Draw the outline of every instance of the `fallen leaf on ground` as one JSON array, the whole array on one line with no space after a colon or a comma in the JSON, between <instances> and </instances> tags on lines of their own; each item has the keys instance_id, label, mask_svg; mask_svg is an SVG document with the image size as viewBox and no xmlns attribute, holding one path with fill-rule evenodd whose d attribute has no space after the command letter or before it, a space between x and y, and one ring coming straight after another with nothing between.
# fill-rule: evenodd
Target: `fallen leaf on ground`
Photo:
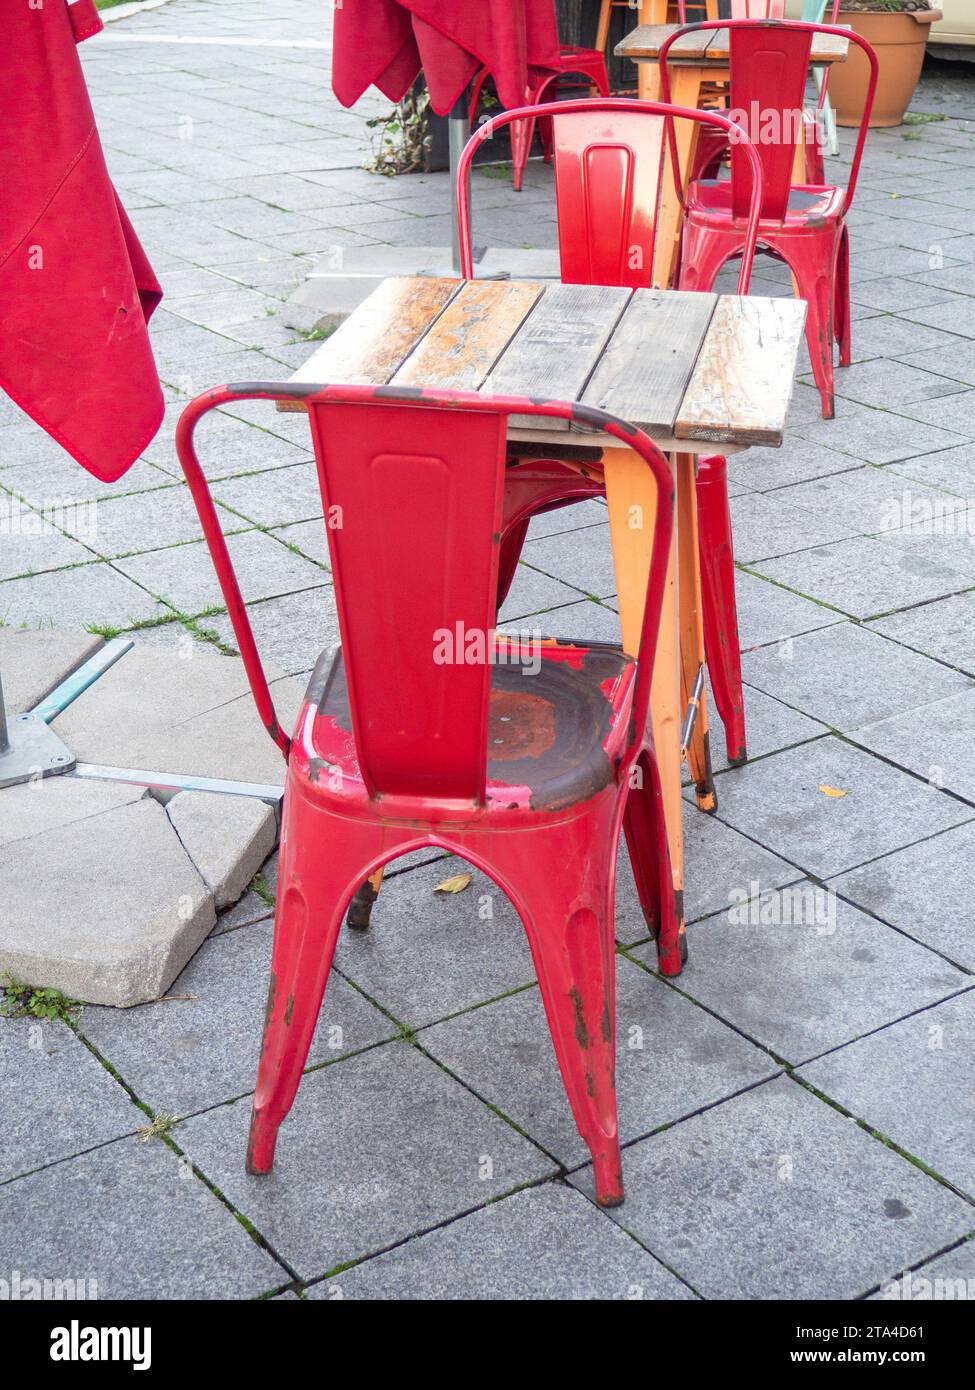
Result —
<instances>
[{"instance_id":1,"label":"fallen leaf on ground","mask_svg":"<svg viewBox=\"0 0 975 1390\"><path fill-rule=\"evenodd\" d=\"M473 876L469 873L462 873L443 880L432 891L436 893L450 893L450 894L462 892L468 886Z\"/></svg>"},{"instance_id":2,"label":"fallen leaf on ground","mask_svg":"<svg viewBox=\"0 0 975 1390\"><path fill-rule=\"evenodd\" d=\"M841 798L849 794L846 790L841 789L825 784L821 784L818 789L822 793L828 797L833 798Z\"/></svg>"}]
</instances>

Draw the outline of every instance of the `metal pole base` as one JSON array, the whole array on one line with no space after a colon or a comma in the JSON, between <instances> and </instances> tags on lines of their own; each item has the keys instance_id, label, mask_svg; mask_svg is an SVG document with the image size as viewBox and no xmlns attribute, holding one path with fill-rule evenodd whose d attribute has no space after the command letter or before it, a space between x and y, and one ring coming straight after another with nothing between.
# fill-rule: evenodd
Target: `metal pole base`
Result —
<instances>
[{"instance_id":1,"label":"metal pole base","mask_svg":"<svg viewBox=\"0 0 975 1390\"><path fill-rule=\"evenodd\" d=\"M41 777L53 776L73 770L76 764L75 757L67 746L42 719L31 712L8 716L7 727L9 746L0 755L0 789Z\"/></svg>"}]
</instances>

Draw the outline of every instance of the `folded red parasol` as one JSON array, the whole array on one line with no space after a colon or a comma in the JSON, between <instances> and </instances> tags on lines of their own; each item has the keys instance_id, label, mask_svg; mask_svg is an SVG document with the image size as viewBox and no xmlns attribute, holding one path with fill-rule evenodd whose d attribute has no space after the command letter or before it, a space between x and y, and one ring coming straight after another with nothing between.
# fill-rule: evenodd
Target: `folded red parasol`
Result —
<instances>
[{"instance_id":1,"label":"folded red parasol","mask_svg":"<svg viewBox=\"0 0 975 1390\"><path fill-rule=\"evenodd\" d=\"M530 68L557 69L559 50L553 0L393 0L355 0L335 7L332 72L333 91L344 106L352 106L370 85L376 85L391 101L399 101L423 68L433 109L442 116L449 112L477 70L484 65L491 71L502 104L510 108L524 103Z\"/></svg>"},{"instance_id":2,"label":"folded red parasol","mask_svg":"<svg viewBox=\"0 0 975 1390\"><path fill-rule=\"evenodd\" d=\"M87 469L105 482L119 478L149 443L161 424L164 403L148 337L147 320L163 294L109 178L75 44L103 27L91 0L47 0L37 9L25 3L5 7L0 114L4 135L0 145L0 289L0 387Z\"/></svg>"}]
</instances>

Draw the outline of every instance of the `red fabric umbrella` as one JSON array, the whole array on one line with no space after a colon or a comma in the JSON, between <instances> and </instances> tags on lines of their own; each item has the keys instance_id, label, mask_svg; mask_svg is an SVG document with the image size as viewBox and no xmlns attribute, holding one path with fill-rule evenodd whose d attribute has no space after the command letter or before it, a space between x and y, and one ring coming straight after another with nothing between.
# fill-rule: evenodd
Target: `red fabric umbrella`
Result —
<instances>
[{"instance_id":1,"label":"red fabric umbrella","mask_svg":"<svg viewBox=\"0 0 975 1390\"><path fill-rule=\"evenodd\" d=\"M529 68L558 69L559 48L553 0L349 0L335 8L333 41L332 86L342 105L351 107L373 83L394 103L403 97L422 67L435 113L447 115L475 73L483 65L491 71L502 104L509 108L524 104Z\"/></svg>"},{"instance_id":2,"label":"red fabric umbrella","mask_svg":"<svg viewBox=\"0 0 975 1390\"><path fill-rule=\"evenodd\" d=\"M0 387L93 475L108 482L121 476L151 440L162 421L164 402L148 338L147 321L163 293L108 176L75 44L103 27L91 0L47 0L37 8L24 3L5 6L0 85L0 188L0 300L4 328L0 340Z\"/></svg>"}]
</instances>

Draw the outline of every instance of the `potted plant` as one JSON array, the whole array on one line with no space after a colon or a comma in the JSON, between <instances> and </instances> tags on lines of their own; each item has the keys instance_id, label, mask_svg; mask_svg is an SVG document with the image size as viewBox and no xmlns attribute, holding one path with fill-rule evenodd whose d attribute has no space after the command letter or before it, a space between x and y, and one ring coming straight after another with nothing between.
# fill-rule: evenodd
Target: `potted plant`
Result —
<instances>
[{"instance_id":1,"label":"potted plant","mask_svg":"<svg viewBox=\"0 0 975 1390\"><path fill-rule=\"evenodd\" d=\"M887 127L900 124L912 98L919 77L931 24L942 17L941 11L926 0L842 0L837 23L849 26L874 48L879 62L878 86L870 122L870 126ZM847 62L833 64L829 80L829 92L838 125L857 126L862 114L869 77L869 64L863 52L851 44Z\"/></svg>"}]
</instances>

